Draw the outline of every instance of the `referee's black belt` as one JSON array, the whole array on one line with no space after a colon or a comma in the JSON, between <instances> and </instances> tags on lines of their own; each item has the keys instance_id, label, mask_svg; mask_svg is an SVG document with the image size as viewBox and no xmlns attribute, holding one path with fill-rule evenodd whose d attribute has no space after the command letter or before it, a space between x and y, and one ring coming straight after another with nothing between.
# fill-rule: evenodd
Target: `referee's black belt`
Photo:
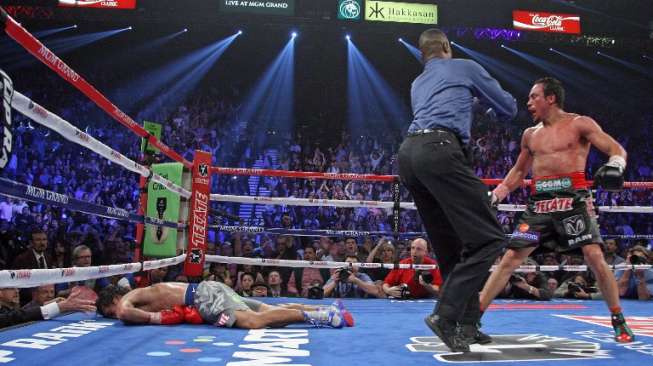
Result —
<instances>
[{"instance_id":1,"label":"referee's black belt","mask_svg":"<svg viewBox=\"0 0 653 366\"><path fill-rule=\"evenodd\" d=\"M460 140L456 133L450 130L445 128L438 127L436 128L430 128L422 129L410 132L407 133L407 137L414 137L434 134L445 135L447 135L451 136L459 142L460 142Z\"/></svg>"}]
</instances>

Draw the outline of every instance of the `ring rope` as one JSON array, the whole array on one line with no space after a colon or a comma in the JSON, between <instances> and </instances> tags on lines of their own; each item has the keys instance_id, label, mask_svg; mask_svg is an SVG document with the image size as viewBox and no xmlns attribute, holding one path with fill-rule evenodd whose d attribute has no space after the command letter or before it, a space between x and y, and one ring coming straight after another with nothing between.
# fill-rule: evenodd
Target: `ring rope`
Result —
<instances>
[{"instance_id":1,"label":"ring rope","mask_svg":"<svg viewBox=\"0 0 653 366\"><path fill-rule=\"evenodd\" d=\"M363 208L361 207L392 209L396 203L388 201L367 201L345 200L320 199L308 198L280 197L248 196L211 194L209 198L213 201L239 203L271 205L315 206L328 207ZM653 207L645 206L598 206L599 211L606 212L631 213L653 213ZM501 211L524 211L527 205L506 204L500 204L497 208ZM416 210L415 202L400 202L400 207L404 209Z\"/></svg>"},{"instance_id":2,"label":"ring rope","mask_svg":"<svg viewBox=\"0 0 653 366\"><path fill-rule=\"evenodd\" d=\"M46 284L81 281L148 270L175 265L185 261L186 253L178 256L156 260L146 261L142 263L131 263L103 266L42 269L4 270L0 271L0 282L5 287L16 287L21 288L34 287ZM309 268L340 268L344 267L402 269L428 270L437 268L437 265L421 264L381 263L358 263L327 261L284 260L277 259L232 257L212 255L206 255L206 262L213 263L239 264L261 266L279 266L296 268L300 267ZM515 271L525 273L538 271L545 272L563 271L568 272L588 271L588 266L584 265L522 265ZM629 270L651 269L653 265L638 265L621 264L608 266L613 270ZM493 265L489 271L494 271L497 265Z\"/></svg>"},{"instance_id":3,"label":"ring rope","mask_svg":"<svg viewBox=\"0 0 653 366\"><path fill-rule=\"evenodd\" d=\"M98 106L120 123L142 138L147 138L150 143L157 148L165 155L174 160L181 163L188 169L192 168L192 163L184 158L161 141L151 135L141 126L116 106L112 102L89 83L36 38L26 30L0 7L0 16L3 20L5 33L13 39L35 57L59 75L84 94Z\"/></svg>"},{"instance_id":4,"label":"ring rope","mask_svg":"<svg viewBox=\"0 0 653 366\"><path fill-rule=\"evenodd\" d=\"M4 270L0 271L0 284L4 287L14 287L23 288L40 286L46 284L83 281L85 280L138 272L142 270L149 270L179 264L185 260L187 255L183 254L175 257L146 261L142 263L132 263L86 267L77 267L46 269L38 269Z\"/></svg>"},{"instance_id":5,"label":"ring rope","mask_svg":"<svg viewBox=\"0 0 653 366\"><path fill-rule=\"evenodd\" d=\"M185 198L190 198L191 192L179 186L157 174L154 174L150 169L131 160L119 152L113 149L80 130L70 123L36 103L19 92L15 91L12 101L12 107L29 118L42 125L53 130L69 141L76 143L96 153L110 161L144 177L151 177L153 181L162 185Z\"/></svg>"},{"instance_id":6,"label":"ring rope","mask_svg":"<svg viewBox=\"0 0 653 366\"><path fill-rule=\"evenodd\" d=\"M123 209L95 204L94 203L80 200L58 193L40 188L23 184L4 178L0 178L0 194L19 199L62 207L68 209L94 215L118 220L162 226L180 229L184 228L188 225L162 220L154 217L142 216L131 213Z\"/></svg>"},{"instance_id":7,"label":"ring rope","mask_svg":"<svg viewBox=\"0 0 653 366\"><path fill-rule=\"evenodd\" d=\"M238 232L254 234L287 235L306 237L316 237L320 236L335 237L353 237L376 236L391 236L408 237L427 236L427 232L403 232L381 231L345 230L313 229L298 229L276 228L266 228L258 226L219 225L208 225L208 228L223 232L228 232L233 233ZM601 234L602 238L634 239L653 240L653 234ZM510 238L513 234L506 234L506 238Z\"/></svg>"},{"instance_id":8,"label":"ring rope","mask_svg":"<svg viewBox=\"0 0 653 366\"><path fill-rule=\"evenodd\" d=\"M361 181L374 182L392 182L400 177L395 175L377 175L371 174L339 173L307 172L267 169L215 167L211 167L211 172L217 174L248 176L265 176L270 177L293 178L316 179L339 180ZM634 188L653 189L653 182L645 181L640 182L624 182L624 188ZM499 185L503 180L502 178L480 178L487 185ZM531 184L531 179L526 179L522 181L522 186L527 186ZM587 181L591 187L594 181Z\"/></svg>"}]
</instances>

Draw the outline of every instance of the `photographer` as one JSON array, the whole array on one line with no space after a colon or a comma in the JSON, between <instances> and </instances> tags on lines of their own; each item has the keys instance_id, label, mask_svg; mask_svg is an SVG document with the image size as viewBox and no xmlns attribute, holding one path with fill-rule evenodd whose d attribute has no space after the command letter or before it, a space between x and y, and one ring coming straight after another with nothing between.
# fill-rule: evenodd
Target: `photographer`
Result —
<instances>
[{"instance_id":1,"label":"photographer","mask_svg":"<svg viewBox=\"0 0 653 366\"><path fill-rule=\"evenodd\" d=\"M620 297L625 298L644 300L651 300L653 292L653 269L626 269L618 270L614 273L617 280ZM631 265L637 265L650 264L651 255L644 246L635 245L628 252L626 260L626 264Z\"/></svg>"},{"instance_id":2,"label":"photographer","mask_svg":"<svg viewBox=\"0 0 653 366\"><path fill-rule=\"evenodd\" d=\"M329 296L342 298L345 297L363 297L370 296L379 297L378 288L367 274L359 272L359 268L355 267L344 267L334 271L331 277L324 286L324 296ZM359 262L357 256L351 255L344 260L348 263L355 263Z\"/></svg>"},{"instance_id":3,"label":"photographer","mask_svg":"<svg viewBox=\"0 0 653 366\"><path fill-rule=\"evenodd\" d=\"M540 272L529 272L527 273L514 273L510 278L502 294L503 297L520 299L543 300L550 300L553 294L548 288L547 283L547 278Z\"/></svg>"},{"instance_id":4,"label":"photographer","mask_svg":"<svg viewBox=\"0 0 653 366\"><path fill-rule=\"evenodd\" d=\"M589 282L583 274L577 274L561 284L559 288L555 291L554 296L557 297L577 299L599 300L604 298L598 287L590 286Z\"/></svg>"},{"instance_id":5,"label":"photographer","mask_svg":"<svg viewBox=\"0 0 653 366\"><path fill-rule=\"evenodd\" d=\"M439 269L425 270L416 271L415 269L394 269L385 277L383 285L383 290L386 295L396 298L432 298L438 296L439 291L442 284L442 278ZM410 248L410 258L401 260L399 264L437 264L435 260L427 257L428 249L426 240L422 238L417 238L412 241Z\"/></svg>"}]
</instances>

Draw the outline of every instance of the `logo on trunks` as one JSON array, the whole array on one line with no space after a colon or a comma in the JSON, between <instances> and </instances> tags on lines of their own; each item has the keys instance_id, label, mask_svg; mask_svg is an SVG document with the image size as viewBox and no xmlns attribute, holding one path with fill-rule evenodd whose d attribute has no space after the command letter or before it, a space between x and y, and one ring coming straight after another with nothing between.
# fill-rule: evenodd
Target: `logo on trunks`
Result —
<instances>
[{"instance_id":1,"label":"logo on trunks","mask_svg":"<svg viewBox=\"0 0 653 366\"><path fill-rule=\"evenodd\" d=\"M563 190L568 189L572 187L572 182L571 178L567 177L563 177L561 178L547 179L537 180L535 184L535 192L538 193L549 192Z\"/></svg>"},{"instance_id":2,"label":"logo on trunks","mask_svg":"<svg viewBox=\"0 0 653 366\"><path fill-rule=\"evenodd\" d=\"M566 218L562 221L566 234L573 236L577 236L584 232L586 228L583 215L575 215L570 217Z\"/></svg>"},{"instance_id":3,"label":"logo on trunks","mask_svg":"<svg viewBox=\"0 0 653 366\"><path fill-rule=\"evenodd\" d=\"M225 326L228 322L230 318L229 316L223 313L220 316L220 317L216 323L217 326Z\"/></svg>"},{"instance_id":4,"label":"logo on trunks","mask_svg":"<svg viewBox=\"0 0 653 366\"><path fill-rule=\"evenodd\" d=\"M493 343L486 345L471 344L470 352L451 352L438 337L410 337L411 343L405 346L412 352L434 353L433 357L441 362L454 363L487 362L549 361L568 360L611 359L610 350L602 350L599 343L567 338L550 336L542 334L516 334L512 335L492 335Z\"/></svg>"},{"instance_id":5,"label":"logo on trunks","mask_svg":"<svg viewBox=\"0 0 653 366\"><path fill-rule=\"evenodd\" d=\"M572 210L573 198L553 198L555 199L548 200L538 201L534 203L534 213L541 214L555 212L561 212L568 211Z\"/></svg>"},{"instance_id":6,"label":"logo on trunks","mask_svg":"<svg viewBox=\"0 0 653 366\"><path fill-rule=\"evenodd\" d=\"M520 239L532 242L539 242L539 233L530 231L520 232L522 231L514 231L511 237L514 239Z\"/></svg>"}]
</instances>

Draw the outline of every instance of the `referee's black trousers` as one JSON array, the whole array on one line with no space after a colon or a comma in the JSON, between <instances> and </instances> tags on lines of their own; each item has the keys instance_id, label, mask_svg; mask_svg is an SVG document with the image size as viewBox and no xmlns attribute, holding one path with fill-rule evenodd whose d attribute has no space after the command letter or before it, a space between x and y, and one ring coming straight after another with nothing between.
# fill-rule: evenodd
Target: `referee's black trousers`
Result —
<instances>
[{"instance_id":1,"label":"referee's black trousers","mask_svg":"<svg viewBox=\"0 0 653 366\"><path fill-rule=\"evenodd\" d=\"M496 218L495 212L490 205L487 186L476 177L458 139L452 132L436 130L430 133L405 138L400 148L398 158L401 179L412 195L434 250L444 282L440 290L440 298L433 312L443 318L467 324L478 322L479 317L478 294L488 276L489 269L499 255L506 242L504 234Z\"/></svg>"}]
</instances>

